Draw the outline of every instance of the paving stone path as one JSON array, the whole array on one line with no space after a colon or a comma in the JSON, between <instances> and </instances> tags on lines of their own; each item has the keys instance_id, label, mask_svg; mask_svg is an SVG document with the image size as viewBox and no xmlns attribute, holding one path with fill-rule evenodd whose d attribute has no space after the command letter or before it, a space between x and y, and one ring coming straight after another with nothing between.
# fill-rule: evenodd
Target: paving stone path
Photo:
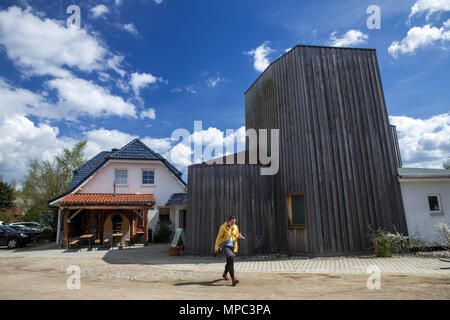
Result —
<instances>
[{"instance_id":1,"label":"paving stone path","mask_svg":"<svg viewBox=\"0 0 450 320\"><path fill-rule=\"evenodd\" d=\"M240 272L271 272L294 273L326 273L349 274L366 274L369 266L377 266L382 273L403 274L425 274L450 275L450 270L441 268L449 267L450 263L443 261L435 257L422 257L414 255L401 255L390 258L380 258L372 256L344 257L320 257L316 258L290 257L278 255L272 256L259 256L244 257L238 255L235 262L235 271ZM34 248L23 248L16 250L0 249L0 257L39 257L81 259L101 259L107 263L114 264L124 264L157 265L180 270L206 270L215 271L223 270L225 263L225 259L222 255L214 256L168 256L168 244L153 244L147 247L138 246L122 250L96 250L88 251L84 249L73 252L55 248L50 243Z\"/></svg>"}]
</instances>

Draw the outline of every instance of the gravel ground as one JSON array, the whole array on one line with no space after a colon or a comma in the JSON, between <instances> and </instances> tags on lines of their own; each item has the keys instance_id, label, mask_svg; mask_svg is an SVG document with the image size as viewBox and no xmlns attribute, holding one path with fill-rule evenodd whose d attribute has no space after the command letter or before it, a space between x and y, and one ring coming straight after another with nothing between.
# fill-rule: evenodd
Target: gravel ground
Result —
<instances>
[{"instance_id":1,"label":"gravel ground","mask_svg":"<svg viewBox=\"0 0 450 320\"><path fill-rule=\"evenodd\" d=\"M64 250L54 249L51 243L34 248L23 248L16 250L0 249L0 299L223 299L223 295L231 295L235 299L446 299L450 299L450 270L439 270L445 263L434 257L398 256L393 258L355 257L312 258L290 257L279 255L270 255L259 257L238 257L236 272L240 282L237 287L232 287L230 281L223 280L221 276L225 261L222 256L196 257L185 256L169 257L167 245L155 245L124 250L68 252ZM381 272L381 290L367 289L368 275L363 267L374 262L384 269L396 272L392 273ZM66 285L69 275L66 268L76 265L81 269L81 290L69 290ZM410 267L412 274L400 273L396 270L404 270L402 264ZM289 268L298 270L299 265L306 265L306 271L289 272ZM268 266L272 266L270 270L264 270Z\"/></svg>"}]
</instances>

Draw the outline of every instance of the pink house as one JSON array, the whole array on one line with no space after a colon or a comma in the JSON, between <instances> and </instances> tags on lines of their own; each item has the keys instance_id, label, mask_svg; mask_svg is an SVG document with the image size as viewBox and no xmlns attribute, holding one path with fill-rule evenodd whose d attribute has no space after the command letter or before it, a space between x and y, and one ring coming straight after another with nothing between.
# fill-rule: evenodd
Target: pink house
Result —
<instances>
[{"instance_id":1,"label":"pink house","mask_svg":"<svg viewBox=\"0 0 450 320\"><path fill-rule=\"evenodd\" d=\"M120 149L113 149L109 151L103 151L74 171L72 180L68 192L50 201L49 204L59 208L58 220L57 243L67 248L70 243L83 236L101 243L118 241L122 244L126 242L142 242L147 243L149 239L149 229L155 230L158 223L166 223L173 229L180 227L184 229L186 216L186 184L181 177L182 173L159 154L155 152L137 138Z\"/></svg>"}]
</instances>

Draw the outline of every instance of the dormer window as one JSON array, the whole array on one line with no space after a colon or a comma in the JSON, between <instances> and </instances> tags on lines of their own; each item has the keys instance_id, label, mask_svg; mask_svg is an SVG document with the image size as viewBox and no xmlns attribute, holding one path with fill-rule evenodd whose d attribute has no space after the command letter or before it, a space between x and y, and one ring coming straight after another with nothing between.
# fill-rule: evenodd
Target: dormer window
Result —
<instances>
[{"instance_id":1,"label":"dormer window","mask_svg":"<svg viewBox=\"0 0 450 320\"><path fill-rule=\"evenodd\" d=\"M124 169L115 169L115 173L114 180L115 184L120 186L121 185L128 185L127 178L127 176L128 170Z\"/></svg>"},{"instance_id":2,"label":"dormer window","mask_svg":"<svg viewBox=\"0 0 450 320\"><path fill-rule=\"evenodd\" d=\"M154 180L154 170L150 170L147 169L143 170L142 171L142 185L154 185L155 181Z\"/></svg>"}]
</instances>

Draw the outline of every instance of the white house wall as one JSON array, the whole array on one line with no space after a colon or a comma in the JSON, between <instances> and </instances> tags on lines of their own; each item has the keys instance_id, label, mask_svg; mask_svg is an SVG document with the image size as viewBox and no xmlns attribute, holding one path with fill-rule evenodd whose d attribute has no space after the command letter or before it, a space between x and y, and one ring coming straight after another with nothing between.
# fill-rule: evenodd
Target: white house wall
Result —
<instances>
[{"instance_id":1,"label":"white house wall","mask_svg":"<svg viewBox=\"0 0 450 320\"><path fill-rule=\"evenodd\" d=\"M116 186L116 193L135 194L153 194L156 202L155 207L165 206L170 197L174 193L181 193L186 192L185 188L177 178L160 162L141 162L135 161L131 162L119 161L109 161L104 167L94 174L82 188L79 193L114 193L113 181L115 169L128 169L128 186ZM142 169L150 169L155 171L154 179L155 183L153 186L146 186L142 185Z\"/></svg>"},{"instance_id":2,"label":"white house wall","mask_svg":"<svg viewBox=\"0 0 450 320\"><path fill-rule=\"evenodd\" d=\"M428 180L418 179L413 181L400 181L406 217L409 235L413 236L419 232L420 238L428 242L429 245L433 245L433 241L440 241L435 231L435 225L440 222L444 222L450 225L450 180ZM428 195L439 194L441 202L441 209L442 213L438 214L431 214L429 210L428 199Z\"/></svg>"}]
</instances>

